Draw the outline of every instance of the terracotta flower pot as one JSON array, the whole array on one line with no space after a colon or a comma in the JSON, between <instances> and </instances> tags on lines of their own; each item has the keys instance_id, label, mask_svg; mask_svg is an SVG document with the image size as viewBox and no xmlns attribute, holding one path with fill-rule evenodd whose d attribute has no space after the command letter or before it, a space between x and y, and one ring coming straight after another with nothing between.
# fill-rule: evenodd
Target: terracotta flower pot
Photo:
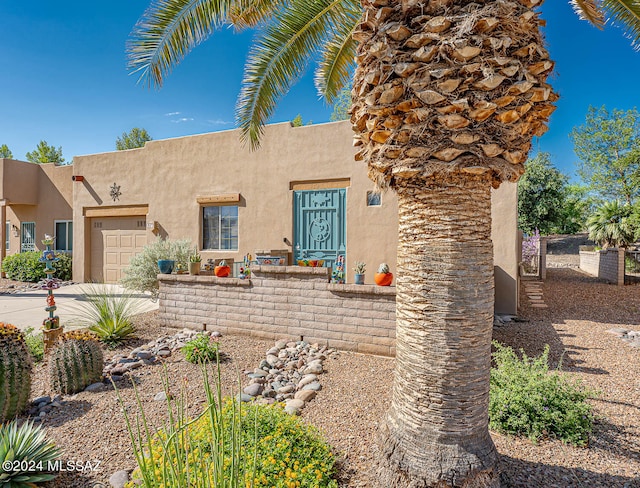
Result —
<instances>
[{"instance_id":1,"label":"terracotta flower pot","mask_svg":"<svg viewBox=\"0 0 640 488\"><path fill-rule=\"evenodd\" d=\"M391 273L375 273L374 278L376 284L380 286L390 286L393 280L393 274Z\"/></svg>"},{"instance_id":2,"label":"terracotta flower pot","mask_svg":"<svg viewBox=\"0 0 640 488\"><path fill-rule=\"evenodd\" d=\"M215 276L220 277L228 277L231 271L231 270L229 266L216 266L214 270L214 272Z\"/></svg>"}]
</instances>

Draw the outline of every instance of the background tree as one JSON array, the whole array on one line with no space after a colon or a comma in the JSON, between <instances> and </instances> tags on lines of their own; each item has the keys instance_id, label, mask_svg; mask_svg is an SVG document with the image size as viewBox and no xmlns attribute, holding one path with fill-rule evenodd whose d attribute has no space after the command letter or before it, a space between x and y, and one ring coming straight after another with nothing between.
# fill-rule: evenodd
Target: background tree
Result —
<instances>
[{"instance_id":1,"label":"background tree","mask_svg":"<svg viewBox=\"0 0 640 488\"><path fill-rule=\"evenodd\" d=\"M578 172L585 183L605 200L622 199L630 205L640 192L640 122L640 116L636 109L626 110L613 109L610 113L605 106L596 108L589 106L585 124L574 128L570 135L574 143L574 149L580 160Z\"/></svg>"},{"instance_id":2,"label":"background tree","mask_svg":"<svg viewBox=\"0 0 640 488\"><path fill-rule=\"evenodd\" d=\"M335 121L346 120L350 118L349 110L351 106L352 102L351 91L351 86L349 85L341 90L338 94L335 100L330 118L331 121Z\"/></svg>"},{"instance_id":3,"label":"background tree","mask_svg":"<svg viewBox=\"0 0 640 488\"><path fill-rule=\"evenodd\" d=\"M630 218L632 211L631 207L616 200L604 203L588 220L587 224L589 231L589 238L605 248L610 247L625 247L634 242L635 232Z\"/></svg>"},{"instance_id":4,"label":"background tree","mask_svg":"<svg viewBox=\"0 0 640 488\"><path fill-rule=\"evenodd\" d=\"M586 186L578 184L568 184L565 188L565 200L563 208L563 216L560 227L553 232L560 234L572 234L586 230L586 224L588 216L594 212L598 205L604 203L599 199L594 197Z\"/></svg>"},{"instance_id":5,"label":"background tree","mask_svg":"<svg viewBox=\"0 0 640 488\"><path fill-rule=\"evenodd\" d=\"M292 127L301 127L305 125L312 125L313 122L311 120L309 121L305 124L303 121L301 114L297 114L291 122Z\"/></svg>"},{"instance_id":6,"label":"background tree","mask_svg":"<svg viewBox=\"0 0 640 488\"><path fill-rule=\"evenodd\" d=\"M9 148L6 144L2 144L4 145L0 145L0 158L13 159L13 155Z\"/></svg>"},{"instance_id":7,"label":"background tree","mask_svg":"<svg viewBox=\"0 0 640 488\"><path fill-rule=\"evenodd\" d=\"M539 153L533 159L529 159L525 164L525 172L518 183L518 227L527 234L531 234L537 229L544 235L557 232L562 227L565 216L565 208L567 196L567 188L568 177L553 166L549 153Z\"/></svg>"},{"instance_id":8,"label":"background tree","mask_svg":"<svg viewBox=\"0 0 640 488\"><path fill-rule=\"evenodd\" d=\"M147 141L151 141L152 138L145 129L136 127L127 132L123 132L122 136L116 139L116 150L122 150L133 149L143 147Z\"/></svg>"},{"instance_id":9,"label":"background tree","mask_svg":"<svg viewBox=\"0 0 640 488\"><path fill-rule=\"evenodd\" d=\"M62 156L62 147L55 148L54 146L49 146L45 140L41 140L34 151L26 153L26 159L31 162L44 164L45 163L50 163L61 164L66 160Z\"/></svg>"}]
</instances>

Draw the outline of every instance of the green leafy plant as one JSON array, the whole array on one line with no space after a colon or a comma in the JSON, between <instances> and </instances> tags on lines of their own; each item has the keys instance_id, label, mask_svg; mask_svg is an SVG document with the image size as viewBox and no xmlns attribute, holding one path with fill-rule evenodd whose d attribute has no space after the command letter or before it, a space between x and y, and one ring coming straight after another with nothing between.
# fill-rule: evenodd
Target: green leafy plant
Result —
<instances>
[{"instance_id":1,"label":"green leafy plant","mask_svg":"<svg viewBox=\"0 0 640 488\"><path fill-rule=\"evenodd\" d=\"M634 242L634 238L635 230L630 219L632 208L628 205L624 205L617 201L613 201L604 203L587 221L587 225L589 232L589 238L605 248L610 247L625 247Z\"/></svg>"},{"instance_id":2,"label":"green leafy plant","mask_svg":"<svg viewBox=\"0 0 640 488\"><path fill-rule=\"evenodd\" d=\"M206 365L202 366L206 408L192 419L188 416L185 387L176 399L171 398L166 373L164 379L167 396L167 421L162 429L152 432L145 416L141 400L135 384L133 384L138 404L138 412L135 423L129 415L127 408L123 408L126 423L132 442L138 466L132 473L132 480L126 487L158 488L162 486L213 486L222 488L267 487L284 488L297 487L336 488L334 458L330 448L321 437L315 428L284 412L280 406L250 405L222 397L220 381L220 367L218 362L212 385Z\"/></svg>"},{"instance_id":3,"label":"green leafy plant","mask_svg":"<svg viewBox=\"0 0 640 488\"><path fill-rule=\"evenodd\" d=\"M103 353L96 336L90 332L77 330L65 333L61 341L52 352L49 362L49 374L51 386L54 391L66 394L72 394L82 390L91 384L101 381L104 362Z\"/></svg>"},{"instance_id":4,"label":"green leafy plant","mask_svg":"<svg viewBox=\"0 0 640 488\"><path fill-rule=\"evenodd\" d=\"M133 317L141 311L141 303L134 298L131 292L123 291L108 285L88 285L83 288L83 300L70 308L73 318L78 324L88 328L97 335L99 339L110 347L114 347L133 335L136 329Z\"/></svg>"},{"instance_id":5,"label":"green leafy plant","mask_svg":"<svg viewBox=\"0 0 640 488\"><path fill-rule=\"evenodd\" d=\"M45 267L39 260L42 255L41 251L31 251L11 255L6 257L2 262L2 269L6 274L9 279L27 282L37 282L46 278ZM72 259L70 255L62 252L56 252L55 255L59 260L53 264L57 272L53 276L64 281L70 280L72 276Z\"/></svg>"},{"instance_id":6,"label":"green leafy plant","mask_svg":"<svg viewBox=\"0 0 640 488\"><path fill-rule=\"evenodd\" d=\"M189 260L192 263L200 263L202 259L200 254L196 251L198 250L194 250L194 253L190 255Z\"/></svg>"},{"instance_id":7,"label":"green leafy plant","mask_svg":"<svg viewBox=\"0 0 640 488\"><path fill-rule=\"evenodd\" d=\"M49 471L50 463L58 458L59 452L55 445L46 439L45 433L40 426L36 426L30 421L24 422L20 427L16 421L12 421L0 426L0 461L4 467L0 472L0 486L7 488L33 488L38 483L52 480L57 476ZM12 463L18 469L5 469L5 463Z\"/></svg>"},{"instance_id":8,"label":"green leafy plant","mask_svg":"<svg viewBox=\"0 0 640 488\"><path fill-rule=\"evenodd\" d=\"M549 372L548 361L549 345L538 358L530 358L521 350L522 359L510 348L493 341L496 352L492 355L497 366L491 370L490 402L489 406L490 428L503 433L528 436L534 442L544 437L553 437L568 443L581 446L586 445L592 428L593 420L592 408L585 400L595 394L577 382L572 382L557 371Z\"/></svg>"},{"instance_id":9,"label":"green leafy plant","mask_svg":"<svg viewBox=\"0 0 640 488\"><path fill-rule=\"evenodd\" d=\"M219 343L212 340L211 337L205 334L199 334L194 339L189 340L181 350L185 356L186 360L192 363L198 363L215 361L217 357L219 348Z\"/></svg>"},{"instance_id":10,"label":"green leafy plant","mask_svg":"<svg viewBox=\"0 0 640 488\"><path fill-rule=\"evenodd\" d=\"M36 362L42 361L44 354L44 347L43 338L41 333L34 333L34 329L30 327L24 330L24 340L33 360Z\"/></svg>"},{"instance_id":11,"label":"green leafy plant","mask_svg":"<svg viewBox=\"0 0 640 488\"><path fill-rule=\"evenodd\" d=\"M157 263L158 260L166 259L175 261L176 265L180 265L184 269L188 268L187 264L190 260L194 247L193 243L188 240L164 240L160 239L155 242L144 247L142 251L131 258L129 266L124 271L124 276L120 281L123 286L127 288L144 292L150 292L153 298L158 298L158 285L157 276L160 272Z\"/></svg>"},{"instance_id":12,"label":"green leafy plant","mask_svg":"<svg viewBox=\"0 0 640 488\"><path fill-rule=\"evenodd\" d=\"M0 323L0 423L13 418L25 409L28 403L30 393L32 361L22 332L11 324Z\"/></svg>"}]
</instances>

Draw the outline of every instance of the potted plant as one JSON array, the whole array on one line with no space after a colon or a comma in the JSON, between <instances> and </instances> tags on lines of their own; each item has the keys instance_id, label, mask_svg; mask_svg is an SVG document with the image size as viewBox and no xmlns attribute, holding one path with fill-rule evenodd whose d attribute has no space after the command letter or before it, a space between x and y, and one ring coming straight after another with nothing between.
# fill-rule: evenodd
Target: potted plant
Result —
<instances>
[{"instance_id":1,"label":"potted plant","mask_svg":"<svg viewBox=\"0 0 640 488\"><path fill-rule=\"evenodd\" d=\"M215 266L214 271L215 276L220 277L228 277L231 271L230 267L227 265L226 260L221 260L217 266Z\"/></svg>"},{"instance_id":2,"label":"potted plant","mask_svg":"<svg viewBox=\"0 0 640 488\"><path fill-rule=\"evenodd\" d=\"M175 261L174 260L166 259L162 259L157 261L158 267L161 274L171 274L175 265Z\"/></svg>"},{"instance_id":3,"label":"potted plant","mask_svg":"<svg viewBox=\"0 0 640 488\"><path fill-rule=\"evenodd\" d=\"M389 271L389 267L387 263L381 263L376 274L374 276L375 283L380 286L390 286L393 280L393 274Z\"/></svg>"},{"instance_id":4,"label":"potted plant","mask_svg":"<svg viewBox=\"0 0 640 488\"><path fill-rule=\"evenodd\" d=\"M192 275L198 275L200 274L201 262L202 259L200 254L196 251L191 255L189 259L189 273Z\"/></svg>"},{"instance_id":5,"label":"potted plant","mask_svg":"<svg viewBox=\"0 0 640 488\"><path fill-rule=\"evenodd\" d=\"M354 283L359 285L363 285L364 284L366 268L366 264L363 262L361 262L357 261L353 269L355 273L354 278Z\"/></svg>"},{"instance_id":6,"label":"potted plant","mask_svg":"<svg viewBox=\"0 0 640 488\"><path fill-rule=\"evenodd\" d=\"M43 340L45 353L54 348L59 339L64 331L64 326L60 326L60 320L58 316L45 318L42 325Z\"/></svg>"}]
</instances>

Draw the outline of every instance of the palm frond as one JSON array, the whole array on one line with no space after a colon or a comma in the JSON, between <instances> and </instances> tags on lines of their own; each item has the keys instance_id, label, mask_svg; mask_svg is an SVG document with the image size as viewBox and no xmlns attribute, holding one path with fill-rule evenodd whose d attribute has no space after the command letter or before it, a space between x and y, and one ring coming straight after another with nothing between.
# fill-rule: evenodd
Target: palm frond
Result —
<instances>
[{"instance_id":1,"label":"palm frond","mask_svg":"<svg viewBox=\"0 0 640 488\"><path fill-rule=\"evenodd\" d=\"M219 26L228 21L228 12L235 0L156 0L149 7L135 26L127 43L126 49L129 69L134 73L139 73L139 80L158 87L162 87L163 79L192 49L210 36Z\"/></svg>"},{"instance_id":2,"label":"palm frond","mask_svg":"<svg viewBox=\"0 0 640 488\"><path fill-rule=\"evenodd\" d=\"M269 20L277 12L286 6L290 0L237 0L234 4L229 13L229 19L232 25L237 29L253 28Z\"/></svg>"},{"instance_id":3,"label":"palm frond","mask_svg":"<svg viewBox=\"0 0 640 488\"><path fill-rule=\"evenodd\" d=\"M326 41L322 49L322 57L315 75L315 84L320 96L324 97L329 104L333 104L340 91L349 81L352 75L352 69L355 63L354 59L356 48L356 43L352 36L353 31L358 24L362 11L358 2L344 2L340 11L336 12L339 20L330 32L330 36Z\"/></svg>"},{"instance_id":4,"label":"palm frond","mask_svg":"<svg viewBox=\"0 0 640 488\"><path fill-rule=\"evenodd\" d=\"M256 42L250 51L237 105L236 116L242 131L242 139L249 142L253 149L257 148L263 131L263 126L273 112L278 99L285 95L303 73L313 55L317 52L329 29L336 21L335 10L343 0L292 0L288 8L280 12Z\"/></svg>"},{"instance_id":5,"label":"palm frond","mask_svg":"<svg viewBox=\"0 0 640 488\"><path fill-rule=\"evenodd\" d=\"M607 15L608 21L612 21L614 25L619 23L625 31L625 35L631 39L633 45L636 50L640 50L640 2L637 0L604 0L601 5Z\"/></svg>"},{"instance_id":6,"label":"palm frond","mask_svg":"<svg viewBox=\"0 0 640 488\"><path fill-rule=\"evenodd\" d=\"M581 20L585 20L591 23L600 29L604 27L605 20L603 11L596 3L594 0L571 0L570 3L572 5L574 12L578 15Z\"/></svg>"}]
</instances>

